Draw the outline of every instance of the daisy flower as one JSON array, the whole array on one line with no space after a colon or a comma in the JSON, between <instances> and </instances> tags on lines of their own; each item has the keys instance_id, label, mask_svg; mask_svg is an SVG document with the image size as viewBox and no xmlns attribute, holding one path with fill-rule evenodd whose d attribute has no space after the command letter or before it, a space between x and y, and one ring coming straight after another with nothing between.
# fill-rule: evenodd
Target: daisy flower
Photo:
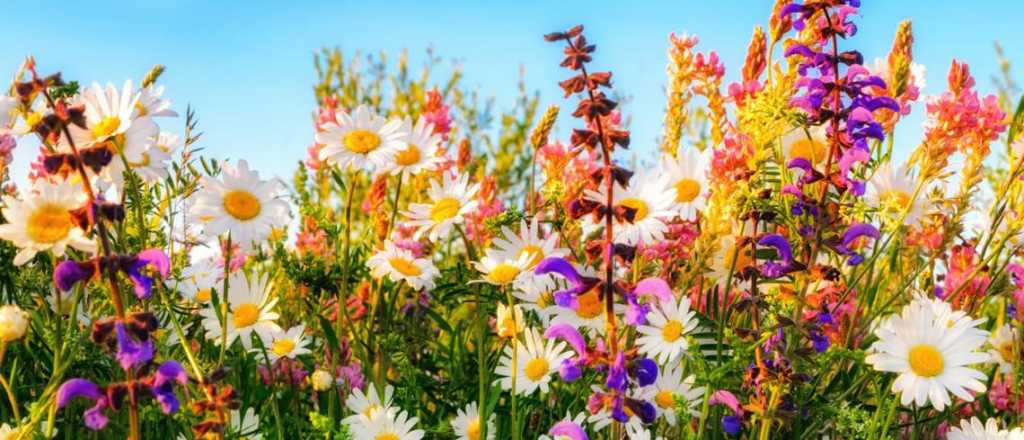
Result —
<instances>
[{"instance_id":1,"label":"daisy flower","mask_svg":"<svg viewBox=\"0 0 1024 440\"><path fill-rule=\"evenodd\" d=\"M498 303L496 315L496 325L498 336L504 338L510 338L515 337L525 328L523 310L518 304L510 307L502 303Z\"/></svg>"},{"instance_id":2,"label":"daisy flower","mask_svg":"<svg viewBox=\"0 0 1024 440\"><path fill-rule=\"evenodd\" d=\"M215 237L228 232L232 241L245 247L255 242L261 242L269 236L273 228L285 226L289 218L289 208L286 201L276 198L280 190L280 182L260 180L257 171L251 171L245 160L239 160L235 168L225 163L220 180L204 176L201 181L202 187L195 196L191 209L192 215L204 223L204 232L211 237Z\"/></svg>"},{"instance_id":3,"label":"daisy flower","mask_svg":"<svg viewBox=\"0 0 1024 440\"><path fill-rule=\"evenodd\" d=\"M176 150L185 144L179 135L173 133L161 131L156 138L153 145L160 150L160 151L169 155L174 153Z\"/></svg>"},{"instance_id":4,"label":"daisy flower","mask_svg":"<svg viewBox=\"0 0 1024 440\"><path fill-rule=\"evenodd\" d=\"M513 259L517 260L525 255L527 259L524 271L515 279L515 286L520 289L552 289L556 286L554 276L550 274L540 275L535 274L532 270L539 262L548 257L561 257L569 254L567 249L557 247L559 236L554 232L543 239L538 217L535 216L531 222L521 221L518 233L514 232L506 226L502 226L502 235L493 239L492 244L494 249L505 255L507 259Z\"/></svg>"},{"instance_id":5,"label":"daisy flower","mask_svg":"<svg viewBox=\"0 0 1024 440\"><path fill-rule=\"evenodd\" d=\"M383 399L380 398L374 386L369 384L367 393L358 388L352 390L345 402L346 407L354 414L342 420L343 423L351 425L359 422L361 417L369 418L381 410L387 410L391 409L394 388L390 385L385 386Z\"/></svg>"},{"instance_id":6,"label":"daisy flower","mask_svg":"<svg viewBox=\"0 0 1024 440\"><path fill-rule=\"evenodd\" d=\"M177 289L187 298L196 303L204 304L211 300L213 290L218 287L221 282L224 271L218 264L217 259L213 257L206 257L194 261L182 270L181 279Z\"/></svg>"},{"instance_id":7,"label":"daisy flower","mask_svg":"<svg viewBox=\"0 0 1024 440\"><path fill-rule=\"evenodd\" d=\"M413 126L411 120L407 118L403 121L401 131L407 135L403 138L405 145L395 153L394 160L381 172L389 172L394 175L406 172L412 175L416 175L422 172L435 170L445 159L436 154L442 140L441 136L433 132L433 126L421 115Z\"/></svg>"},{"instance_id":8,"label":"daisy flower","mask_svg":"<svg viewBox=\"0 0 1024 440\"><path fill-rule=\"evenodd\" d=\"M12 262L17 266L23 265L34 257L39 252L52 251L55 256L63 257L68 246L89 253L95 252L96 247L95 242L86 238L85 233L74 224L70 211L81 208L86 201L85 195L79 187L68 182L52 183L39 179L33 183L24 201L11 196L4 196L2 200L5 207L0 211L8 223L0 225L0 238L11 242L19 251Z\"/></svg>"},{"instance_id":9,"label":"daisy flower","mask_svg":"<svg viewBox=\"0 0 1024 440\"><path fill-rule=\"evenodd\" d=\"M709 186L706 171L710 168L711 154L710 148L700 153L696 148L680 145L675 156L664 154L662 158L660 174L668 178L668 184L671 189L669 193L673 195L672 208L680 218L687 220L695 220L697 212L705 208L706 204L706 197Z\"/></svg>"},{"instance_id":10,"label":"daisy flower","mask_svg":"<svg viewBox=\"0 0 1024 440\"><path fill-rule=\"evenodd\" d=\"M232 274L229 279L228 298L227 335L226 342L229 347L238 337L247 351L252 349L251 337L254 332L261 338L265 346L269 346L269 336L274 332L282 330L274 321L280 316L273 309L279 299L270 296L270 287L266 276L254 276L252 280L248 280L243 272L239 271ZM200 311L207 338L220 345L222 339L221 312L220 308L214 308L212 305Z\"/></svg>"},{"instance_id":11,"label":"daisy flower","mask_svg":"<svg viewBox=\"0 0 1024 440\"><path fill-rule=\"evenodd\" d=\"M278 329L274 330L269 333L269 337L270 343L267 347L267 354L271 362L275 362L278 358L285 358L294 359L298 356L310 353L310 350L306 348L310 341L304 334L305 326L300 324L285 331Z\"/></svg>"},{"instance_id":12,"label":"daisy flower","mask_svg":"<svg viewBox=\"0 0 1024 440\"><path fill-rule=\"evenodd\" d=\"M614 243L633 245L642 243L651 244L663 240L668 228L666 223L676 215L673 210L674 194L668 187L665 176L639 171L631 179L627 189L615 182L613 190L613 205L632 209L634 213L632 221L618 220L614 228ZM607 203L607 188L603 186L600 191L586 190L585 194L588 199L603 205ZM587 217L588 229L594 229L601 226L593 223L593 219Z\"/></svg>"},{"instance_id":13,"label":"daisy flower","mask_svg":"<svg viewBox=\"0 0 1024 440\"><path fill-rule=\"evenodd\" d=\"M991 348L988 352L992 361L999 365L999 371L1005 373L1012 373L1015 361L1019 359L1019 354L1015 357L1015 343L1018 338L1019 332L1008 323L1006 323L994 332L988 342Z\"/></svg>"},{"instance_id":14,"label":"daisy flower","mask_svg":"<svg viewBox=\"0 0 1024 440\"><path fill-rule=\"evenodd\" d=\"M874 332L878 339L871 347L871 352L864 360L878 371L899 373L892 386L892 392L901 392L901 405L907 405L913 402L918 406L924 406L927 402L940 411L951 403L949 392L970 403L975 398L969 391L981 392L985 390L986 375L968 365L989 361L988 353L977 351L984 343L988 333L977 328L985 319L973 320L967 315L936 315L935 306L915 299L898 314L892 316L880 324Z\"/></svg>"},{"instance_id":15,"label":"daisy flower","mask_svg":"<svg viewBox=\"0 0 1024 440\"><path fill-rule=\"evenodd\" d=\"M414 428L418 421L417 417L409 417L405 412L395 408L391 408L381 411L375 411L369 416L360 415L358 423L352 424L350 431L354 440L419 440L423 438L426 432Z\"/></svg>"},{"instance_id":16,"label":"daisy flower","mask_svg":"<svg viewBox=\"0 0 1024 440\"><path fill-rule=\"evenodd\" d=\"M913 197L914 190L916 185L915 180L910 170L904 165L894 170L890 164L883 164L870 179L866 199L870 205L878 208L881 214L893 219L905 214L902 224L911 225L916 225L925 212L922 202Z\"/></svg>"},{"instance_id":17,"label":"daisy flower","mask_svg":"<svg viewBox=\"0 0 1024 440\"><path fill-rule=\"evenodd\" d=\"M135 92L131 80L126 80L119 91L113 84L108 84L104 87L97 83L92 84L76 97L77 103L84 104L84 113L86 126L83 128L71 123L68 127L76 146L81 147L89 146L118 136L126 133L133 124L135 107L139 99L139 94Z\"/></svg>"},{"instance_id":18,"label":"daisy flower","mask_svg":"<svg viewBox=\"0 0 1024 440\"><path fill-rule=\"evenodd\" d=\"M455 418L451 421L451 425L458 440L480 440L480 434L481 430L478 406L476 402L472 402L467 405L465 409L459 409ZM494 416L493 412L488 418L487 427L487 440L493 440L495 436Z\"/></svg>"},{"instance_id":19,"label":"daisy flower","mask_svg":"<svg viewBox=\"0 0 1024 440\"><path fill-rule=\"evenodd\" d=\"M649 324L638 327L637 331L643 335L638 338L636 342L640 352L645 353L653 357L662 365L666 365L680 358L688 350L689 344L685 336L697 327L696 312L690 309L690 299L683 295L679 300L661 301L648 316Z\"/></svg>"},{"instance_id":20,"label":"daisy flower","mask_svg":"<svg viewBox=\"0 0 1024 440\"><path fill-rule=\"evenodd\" d=\"M739 240L733 235L729 234L722 237L719 241L719 245L712 259L712 276L723 283L727 280L729 273L732 272L735 281L736 276L746 267L754 265L754 261L750 253L750 249L746 246L738 249Z\"/></svg>"},{"instance_id":21,"label":"daisy flower","mask_svg":"<svg viewBox=\"0 0 1024 440\"><path fill-rule=\"evenodd\" d=\"M553 294L554 288L545 289L533 283L528 283L513 290L513 296L521 301L516 305L526 311L533 311L540 318L542 323L547 324L552 314L555 314L555 308Z\"/></svg>"},{"instance_id":22,"label":"daisy flower","mask_svg":"<svg viewBox=\"0 0 1024 440\"><path fill-rule=\"evenodd\" d=\"M565 351L565 343L561 341L545 340L535 329L529 328L524 333L524 341L517 344L517 365L512 366L512 349L511 344L506 346L503 355L495 372L501 378L494 382L499 383L504 390L510 390L512 386L512 372L514 367L516 372L516 388L515 393L519 395L529 395L538 390L543 394L548 393L551 374L557 371L562 361L572 356L572 351Z\"/></svg>"},{"instance_id":23,"label":"daisy flower","mask_svg":"<svg viewBox=\"0 0 1024 440\"><path fill-rule=\"evenodd\" d=\"M590 415L587 420L594 432L598 432L611 425L616 420L612 418L611 408L605 404L601 404L598 410ZM628 421L623 424L628 432L637 432L644 429L642 420L636 414L631 414ZM605 391L597 385L592 385L591 389L593 393L602 393ZM628 393L631 398L639 399L640 395L633 395L633 393Z\"/></svg>"},{"instance_id":24,"label":"daisy flower","mask_svg":"<svg viewBox=\"0 0 1024 440\"><path fill-rule=\"evenodd\" d=\"M155 143L159 137L154 137L148 145L147 144L134 161L129 159L127 164L135 174L139 176L143 181L150 184L164 179L169 175L168 170L168 163L171 159L171 155Z\"/></svg>"},{"instance_id":25,"label":"daisy flower","mask_svg":"<svg viewBox=\"0 0 1024 440\"><path fill-rule=\"evenodd\" d=\"M813 165L818 165L823 163L826 159L829 152L829 143L825 126L813 126L806 129L802 126L793 129L784 134L782 140L783 155L787 163L792 160L798 158L805 159Z\"/></svg>"},{"instance_id":26,"label":"daisy flower","mask_svg":"<svg viewBox=\"0 0 1024 440\"><path fill-rule=\"evenodd\" d=\"M407 134L402 131L402 121L397 119L387 121L362 104L351 113L336 112L335 121L322 124L323 130L315 134L315 141L323 146L319 152L319 159L346 169L360 169L367 165L371 165L379 169L384 169L393 161L394 155L404 147Z\"/></svg>"},{"instance_id":27,"label":"daisy flower","mask_svg":"<svg viewBox=\"0 0 1024 440\"><path fill-rule=\"evenodd\" d=\"M606 320L604 312L604 304L599 295L598 289L592 289L577 296L577 300L578 306L575 310L571 308L554 306L553 316L551 319L551 324L560 323L567 324L581 330L586 329L591 334L595 334L603 335L606 330ZM615 304L615 311L617 315L623 311L621 304Z\"/></svg>"},{"instance_id":28,"label":"daisy flower","mask_svg":"<svg viewBox=\"0 0 1024 440\"><path fill-rule=\"evenodd\" d=\"M259 418L254 409L251 407L245 410L244 416L239 410L232 410L230 413L229 430L242 438L250 440L258 440L262 439L262 435L259 431Z\"/></svg>"},{"instance_id":29,"label":"daisy flower","mask_svg":"<svg viewBox=\"0 0 1024 440\"><path fill-rule=\"evenodd\" d=\"M662 369L655 382L643 390L644 400L653 401L658 416L664 416L670 426L675 426L677 422L676 407L676 400L680 399L685 402L684 407L687 413L694 417L700 417L699 405L703 402L704 387L694 387L695 375L690 375L683 380L682 376L683 372L679 365Z\"/></svg>"},{"instance_id":30,"label":"daisy flower","mask_svg":"<svg viewBox=\"0 0 1024 440\"><path fill-rule=\"evenodd\" d=\"M488 249L483 258L479 261L474 263L475 268L479 271L484 274L483 280L490 284L498 286L505 286L512 283L525 271L530 260L530 255L524 253L515 259L506 258L506 255L493 249Z\"/></svg>"},{"instance_id":31,"label":"daisy flower","mask_svg":"<svg viewBox=\"0 0 1024 440\"><path fill-rule=\"evenodd\" d=\"M139 90L139 96L134 108L133 118L148 117L175 117L179 115L176 112L170 109L173 101L163 98L164 86L152 84Z\"/></svg>"},{"instance_id":32,"label":"daisy flower","mask_svg":"<svg viewBox=\"0 0 1024 440\"><path fill-rule=\"evenodd\" d=\"M959 426L954 426L949 429L946 436L946 440L1020 440L1024 439L1024 431L1020 428L1016 428L1010 431L999 429L998 420L994 418L989 418L984 424L976 417L972 417L969 421L965 419L961 420Z\"/></svg>"},{"instance_id":33,"label":"daisy flower","mask_svg":"<svg viewBox=\"0 0 1024 440\"><path fill-rule=\"evenodd\" d=\"M417 228L414 236L417 240L426 233L431 241L436 241L440 238L446 237L454 226L463 224L466 216L475 210L478 204L476 194L479 188L479 184L468 184L468 175L464 174L454 177L445 172L441 184L434 180L430 181L430 187L427 192L430 203L411 203L408 211L403 214L411 219L406 224Z\"/></svg>"},{"instance_id":34,"label":"daisy flower","mask_svg":"<svg viewBox=\"0 0 1024 440\"><path fill-rule=\"evenodd\" d=\"M414 257L411 251L396 246L390 240L384 243L384 248L369 258L366 264L370 269L373 277L380 279L386 276L396 282L404 281L417 290L434 288L434 279L440 275L439 271L429 259Z\"/></svg>"}]
</instances>

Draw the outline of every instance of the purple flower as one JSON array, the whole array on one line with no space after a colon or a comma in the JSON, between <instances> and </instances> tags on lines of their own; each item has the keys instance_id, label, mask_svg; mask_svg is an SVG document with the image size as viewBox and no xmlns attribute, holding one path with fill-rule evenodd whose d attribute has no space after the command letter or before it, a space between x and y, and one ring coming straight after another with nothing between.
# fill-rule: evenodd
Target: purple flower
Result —
<instances>
[{"instance_id":1,"label":"purple flower","mask_svg":"<svg viewBox=\"0 0 1024 440\"><path fill-rule=\"evenodd\" d=\"M633 378L634 376L641 387L654 383L658 376L658 368L656 363L652 360L648 358L642 358L636 362L633 371Z\"/></svg>"},{"instance_id":2,"label":"purple flower","mask_svg":"<svg viewBox=\"0 0 1024 440\"><path fill-rule=\"evenodd\" d=\"M588 437L583 429L578 425L571 421L563 420L552 426L548 433L549 436L554 437L563 436L567 437L571 440L588 440Z\"/></svg>"},{"instance_id":3,"label":"purple flower","mask_svg":"<svg viewBox=\"0 0 1024 440\"><path fill-rule=\"evenodd\" d=\"M104 428L108 422L108 418L104 412L108 406L108 400L102 389L94 383L88 380L79 378L73 378L63 383L57 392L56 401L57 408L60 409L67 405L71 400L81 397L89 399L94 401L94 406L85 411L84 416L86 426L94 430L98 430Z\"/></svg>"},{"instance_id":4,"label":"purple flower","mask_svg":"<svg viewBox=\"0 0 1024 440\"><path fill-rule=\"evenodd\" d=\"M161 406L162 411L166 414L177 412L179 408L180 404L173 390L175 384L184 385L188 382L188 376L183 367L177 361L164 361L153 375L153 382L151 388L152 393Z\"/></svg>"},{"instance_id":5,"label":"purple flower","mask_svg":"<svg viewBox=\"0 0 1024 440\"><path fill-rule=\"evenodd\" d=\"M582 370L581 366L582 362L577 358L572 358L568 359L564 359L559 366L559 374L563 381L571 383L578 379L582 376Z\"/></svg>"},{"instance_id":6,"label":"purple flower","mask_svg":"<svg viewBox=\"0 0 1024 440\"><path fill-rule=\"evenodd\" d=\"M557 291L553 294L555 302L560 306L570 308L574 310L578 308L577 296L588 291L600 282L598 278L585 277L579 274L570 262L560 257L548 257L541 261L535 268L535 273L539 275L550 273L556 273L567 279L571 286L567 289Z\"/></svg>"},{"instance_id":7,"label":"purple flower","mask_svg":"<svg viewBox=\"0 0 1024 440\"><path fill-rule=\"evenodd\" d=\"M154 352L153 342L150 338L140 342L128 334L125 324L121 321L116 321L114 325L118 348L115 357L121 366L126 371L135 367L143 365L152 360Z\"/></svg>"},{"instance_id":8,"label":"purple flower","mask_svg":"<svg viewBox=\"0 0 1024 440\"><path fill-rule=\"evenodd\" d=\"M830 342L828 338L824 335L816 331L810 330L810 335L812 342L813 347L817 353L822 353L827 351L830 346Z\"/></svg>"},{"instance_id":9,"label":"purple flower","mask_svg":"<svg viewBox=\"0 0 1024 440\"><path fill-rule=\"evenodd\" d=\"M834 247L838 253L847 257L847 264L852 266L859 264L863 261L864 257L850 249L850 246L857 240L864 237L868 237L876 240L881 237L877 228L870 224L864 223L855 223L848 227L843 236L842 243Z\"/></svg>"},{"instance_id":10,"label":"purple flower","mask_svg":"<svg viewBox=\"0 0 1024 440\"><path fill-rule=\"evenodd\" d=\"M778 234L771 234L763 237L758 241L758 245L771 247L775 249L778 257L780 261L772 261L766 262L762 265L761 270L762 275L768 278L779 278L792 270L794 266L793 264L792 253L789 243L784 237Z\"/></svg>"},{"instance_id":11,"label":"purple flower","mask_svg":"<svg viewBox=\"0 0 1024 440\"><path fill-rule=\"evenodd\" d=\"M558 323L560 324L553 324L545 331L544 336L549 339L554 338L560 338L567 342L577 353L578 355L582 355L586 353L586 344L583 337L576 328L570 325Z\"/></svg>"},{"instance_id":12,"label":"purple flower","mask_svg":"<svg viewBox=\"0 0 1024 440\"><path fill-rule=\"evenodd\" d=\"M738 435L741 429L741 425L740 420L737 416L733 415L727 415L722 418L722 422L723 430L728 434L733 436Z\"/></svg>"},{"instance_id":13,"label":"purple flower","mask_svg":"<svg viewBox=\"0 0 1024 440\"><path fill-rule=\"evenodd\" d=\"M626 390L627 378L625 363L625 353L619 352L610 366L606 380L606 387L610 389L622 391Z\"/></svg>"},{"instance_id":14,"label":"purple flower","mask_svg":"<svg viewBox=\"0 0 1024 440\"><path fill-rule=\"evenodd\" d=\"M53 274L53 280L55 285L62 291L66 292L71 290L77 283L91 278L95 275L96 265L91 262L78 262L71 260L64 260L55 267Z\"/></svg>"},{"instance_id":15,"label":"purple flower","mask_svg":"<svg viewBox=\"0 0 1024 440\"><path fill-rule=\"evenodd\" d=\"M154 281L155 275L159 274L161 279L166 278L169 272L170 264L168 256L160 249L153 248L145 250L137 254L132 262L125 267L124 270L132 281L137 298L142 299L147 299L150 295Z\"/></svg>"},{"instance_id":16,"label":"purple flower","mask_svg":"<svg viewBox=\"0 0 1024 440\"><path fill-rule=\"evenodd\" d=\"M674 296L669 285L664 280L654 277L644 279L637 283L633 291L625 295L627 301L626 320L628 325L638 326L647 324L646 314L650 311L649 301L644 303L639 302L639 297L646 297L656 299L662 302L674 300Z\"/></svg>"}]
</instances>

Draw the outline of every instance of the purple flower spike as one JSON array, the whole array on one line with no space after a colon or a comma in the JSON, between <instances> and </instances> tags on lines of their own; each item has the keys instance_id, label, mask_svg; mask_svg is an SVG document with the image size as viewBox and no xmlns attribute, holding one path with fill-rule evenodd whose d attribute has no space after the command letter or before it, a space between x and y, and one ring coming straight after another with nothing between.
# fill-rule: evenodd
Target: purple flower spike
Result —
<instances>
[{"instance_id":1,"label":"purple flower spike","mask_svg":"<svg viewBox=\"0 0 1024 440\"><path fill-rule=\"evenodd\" d=\"M82 263L71 260L65 260L56 266L53 273L53 280L55 284L60 290L65 292L69 291L79 282L89 279L95 275L95 265L87 262Z\"/></svg>"},{"instance_id":2,"label":"purple flower spike","mask_svg":"<svg viewBox=\"0 0 1024 440\"><path fill-rule=\"evenodd\" d=\"M177 361L166 361L157 370L155 374L151 390L156 400L160 403L162 411L166 414L176 413L181 405L173 391L174 384L184 385L188 380L187 374L182 366Z\"/></svg>"},{"instance_id":3,"label":"purple flower spike","mask_svg":"<svg viewBox=\"0 0 1024 440\"><path fill-rule=\"evenodd\" d=\"M608 373L606 380L606 388L624 391L627 383L627 377L625 365L625 357L623 353L619 352L610 367Z\"/></svg>"},{"instance_id":4,"label":"purple flower spike","mask_svg":"<svg viewBox=\"0 0 1024 440\"><path fill-rule=\"evenodd\" d=\"M104 428L108 422L108 418L104 412L108 405L108 401L101 388L94 383L88 380L77 378L73 378L62 384L57 393L57 409L65 407L72 400L79 397L87 398L94 401L94 406L85 411L84 416L85 423L87 427L94 430L98 430Z\"/></svg>"},{"instance_id":5,"label":"purple flower spike","mask_svg":"<svg viewBox=\"0 0 1024 440\"><path fill-rule=\"evenodd\" d=\"M150 296L154 280L154 275L159 274L161 279L165 278L169 271L170 264L169 259L165 253L160 249L153 249L144 250L138 254L126 271L133 283L136 296L140 299L145 299Z\"/></svg>"},{"instance_id":6,"label":"purple flower spike","mask_svg":"<svg viewBox=\"0 0 1024 440\"><path fill-rule=\"evenodd\" d=\"M575 285L583 283L583 278L576 270L570 262L560 257L548 257L538 263L534 271L536 274L541 275L553 272L557 273Z\"/></svg>"},{"instance_id":7,"label":"purple flower spike","mask_svg":"<svg viewBox=\"0 0 1024 440\"><path fill-rule=\"evenodd\" d=\"M855 241L861 238L866 237L877 240L881 236L877 228L870 224L864 223L855 223L848 227L843 236L842 243L835 247L837 252L847 257L847 265L858 265L865 259L862 255L849 248Z\"/></svg>"},{"instance_id":8,"label":"purple flower spike","mask_svg":"<svg viewBox=\"0 0 1024 440\"><path fill-rule=\"evenodd\" d=\"M641 387L649 385L655 382L658 376L658 368L656 363L652 360L648 358L643 358L636 362L633 373L633 375L637 380L638 383Z\"/></svg>"},{"instance_id":9,"label":"purple flower spike","mask_svg":"<svg viewBox=\"0 0 1024 440\"><path fill-rule=\"evenodd\" d=\"M566 382L573 382L582 376L582 370L577 359L564 359L560 365L559 370L559 376Z\"/></svg>"},{"instance_id":10,"label":"purple flower spike","mask_svg":"<svg viewBox=\"0 0 1024 440\"><path fill-rule=\"evenodd\" d=\"M554 338L560 338L567 342L577 353L578 355L582 355L586 353L586 344L584 339L577 329L570 325L566 324L553 324L545 331L544 336L549 339Z\"/></svg>"},{"instance_id":11,"label":"purple flower spike","mask_svg":"<svg viewBox=\"0 0 1024 440\"><path fill-rule=\"evenodd\" d=\"M138 342L128 334L123 322L119 321L114 323L116 336L118 344L118 349L115 357L125 371L144 364L150 361L153 357L154 349L152 340Z\"/></svg>"},{"instance_id":12,"label":"purple flower spike","mask_svg":"<svg viewBox=\"0 0 1024 440\"><path fill-rule=\"evenodd\" d=\"M733 415L729 415L722 418L723 430L728 434L734 436L739 434L741 429L740 419Z\"/></svg>"},{"instance_id":13,"label":"purple flower spike","mask_svg":"<svg viewBox=\"0 0 1024 440\"><path fill-rule=\"evenodd\" d=\"M762 275L768 278L777 278L786 274L793 266L792 252L789 243L783 236L776 234L772 234L763 237L758 241L758 245L771 247L775 249L780 261L773 261L764 263L761 269Z\"/></svg>"},{"instance_id":14,"label":"purple flower spike","mask_svg":"<svg viewBox=\"0 0 1024 440\"><path fill-rule=\"evenodd\" d=\"M557 423L548 431L548 435L553 437L564 436L572 440L588 440L588 437L582 427L568 420L564 420Z\"/></svg>"}]
</instances>

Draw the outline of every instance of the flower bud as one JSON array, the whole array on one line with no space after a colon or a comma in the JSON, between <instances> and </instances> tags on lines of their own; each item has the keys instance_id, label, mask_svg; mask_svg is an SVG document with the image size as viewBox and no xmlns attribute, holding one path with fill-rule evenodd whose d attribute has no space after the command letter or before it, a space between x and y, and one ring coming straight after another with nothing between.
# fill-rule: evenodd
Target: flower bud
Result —
<instances>
[{"instance_id":1,"label":"flower bud","mask_svg":"<svg viewBox=\"0 0 1024 440\"><path fill-rule=\"evenodd\" d=\"M7 342L15 341L22 338L26 332L28 324L27 314L21 308L15 305L5 305L0 308L0 341Z\"/></svg>"},{"instance_id":2,"label":"flower bud","mask_svg":"<svg viewBox=\"0 0 1024 440\"><path fill-rule=\"evenodd\" d=\"M310 377L310 383L315 391L324 391L332 388L334 381L333 376L328 372L318 368Z\"/></svg>"}]
</instances>

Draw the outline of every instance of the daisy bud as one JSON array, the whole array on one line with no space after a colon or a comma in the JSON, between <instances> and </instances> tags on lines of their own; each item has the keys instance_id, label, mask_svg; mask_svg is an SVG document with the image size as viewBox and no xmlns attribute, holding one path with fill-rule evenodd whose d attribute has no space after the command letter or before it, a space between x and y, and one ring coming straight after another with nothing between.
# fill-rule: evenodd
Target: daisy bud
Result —
<instances>
[{"instance_id":1,"label":"daisy bud","mask_svg":"<svg viewBox=\"0 0 1024 440\"><path fill-rule=\"evenodd\" d=\"M324 391L330 389L334 384L334 378L330 373L321 369L317 369L310 377L310 383L315 391Z\"/></svg>"},{"instance_id":2,"label":"daisy bud","mask_svg":"<svg viewBox=\"0 0 1024 440\"><path fill-rule=\"evenodd\" d=\"M27 314L21 308L15 305L6 305L0 308L0 341L7 342L15 341L22 338L26 332L28 324Z\"/></svg>"}]
</instances>

